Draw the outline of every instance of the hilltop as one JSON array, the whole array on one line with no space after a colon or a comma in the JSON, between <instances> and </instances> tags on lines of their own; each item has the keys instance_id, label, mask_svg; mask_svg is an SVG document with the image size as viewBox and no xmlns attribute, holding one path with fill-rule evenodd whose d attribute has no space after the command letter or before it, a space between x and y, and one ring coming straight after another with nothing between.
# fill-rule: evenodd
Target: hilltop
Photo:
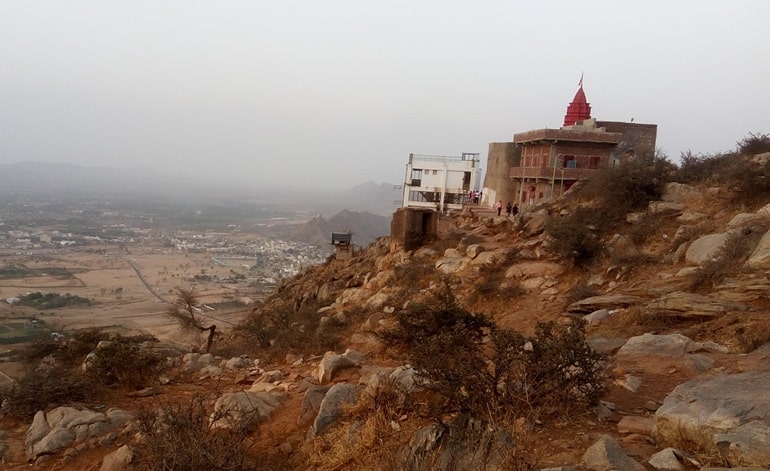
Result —
<instances>
[{"instance_id":1,"label":"hilltop","mask_svg":"<svg viewBox=\"0 0 770 471\"><path fill-rule=\"evenodd\" d=\"M105 454L106 469L152 469L147 460L191 457L198 450L212 450L222 467L249 455L260 469L716 469L743 466L769 467L770 407L765 389L770 377L770 320L768 309L770 254L770 154L738 152L687 161L679 168L663 160L625 165L597 180L578 185L560 199L525 208L518 219L499 217L489 209L473 205L440 218L437 236L414 251L392 251L388 239L382 237L349 261L329 260L281 282L275 294L251 310L247 321L213 346L216 356L187 353L147 342L124 358L141 358L140 351L162 352L172 366L134 383L117 384L95 409L92 398L52 404L30 420L4 418L8 463L23 463L22 441L39 469L96 469ZM168 422L170 411L191 421ZM170 426L178 434L156 434ZM212 433L209 422L224 428ZM235 446L251 442L248 451Z\"/></svg>"}]
</instances>

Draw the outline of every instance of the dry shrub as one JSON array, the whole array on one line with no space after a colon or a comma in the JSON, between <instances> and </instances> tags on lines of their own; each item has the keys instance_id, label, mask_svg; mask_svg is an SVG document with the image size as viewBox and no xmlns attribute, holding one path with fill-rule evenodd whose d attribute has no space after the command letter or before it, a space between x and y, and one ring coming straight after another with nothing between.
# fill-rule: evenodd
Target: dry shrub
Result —
<instances>
[{"instance_id":1,"label":"dry shrub","mask_svg":"<svg viewBox=\"0 0 770 471\"><path fill-rule=\"evenodd\" d=\"M765 319L737 327L735 331L735 335L738 345L739 353L749 353L770 341L770 319Z\"/></svg>"},{"instance_id":2,"label":"dry shrub","mask_svg":"<svg viewBox=\"0 0 770 471\"><path fill-rule=\"evenodd\" d=\"M83 376L73 369L56 368L51 362L45 362L25 375L11 388L0 395L3 413L10 416L20 418L31 418L38 410L47 410L58 406L91 400L97 395L100 389L98 384L91 379Z\"/></svg>"},{"instance_id":3,"label":"dry shrub","mask_svg":"<svg viewBox=\"0 0 770 471\"><path fill-rule=\"evenodd\" d=\"M465 413L475 417L498 416L508 414L514 416L547 416L564 414L596 404L603 391L603 356L592 350L585 342L584 323L580 322L568 327L547 323L538 323L534 337L527 338L515 330L499 328L484 315L474 315L460 307L450 293L445 293L429 305L417 305L397 315L398 325L392 330L382 334L384 343L404 354L407 360L417 369L421 387L438 395L438 400L433 401L431 415L440 423L447 414Z\"/></svg>"},{"instance_id":4,"label":"dry shrub","mask_svg":"<svg viewBox=\"0 0 770 471\"><path fill-rule=\"evenodd\" d=\"M580 282L582 283L578 283L572 287L566 292L565 299L566 304L568 305L581 300L599 295L599 290L596 286L590 285L584 282Z\"/></svg>"},{"instance_id":5,"label":"dry shrub","mask_svg":"<svg viewBox=\"0 0 770 471\"><path fill-rule=\"evenodd\" d=\"M309 300L298 307L286 302L274 303L268 306L264 306L252 314L236 328L236 334L247 342L250 349L255 349L268 360L282 358L288 353L303 355L311 355L342 348L346 333L339 322L330 319L326 325L327 328L322 331L321 320L323 316L317 312L323 305L316 300Z\"/></svg>"},{"instance_id":6,"label":"dry shrub","mask_svg":"<svg viewBox=\"0 0 770 471\"><path fill-rule=\"evenodd\" d=\"M740 154L745 155L753 155L770 152L770 135L765 133L750 133L737 143L737 149Z\"/></svg>"},{"instance_id":7,"label":"dry shrub","mask_svg":"<svg viewBox=\"0 0 770 471\"><path fill-rule=\"evenodd\" d=\"M649 161L631 162L603 171L570 193L568 200L576 204L582 203L566 215L553 217L548 220L545 229L550 237L549 248L558 255L573 262L578 267L589 266L600 254L602 249L601 238L613 230L624 221L627 214L645 208L649 202L660 198L664 184L669 178L673 165L666 160L662 158Z\"/></svg>"},{"instance_id":8,"label":"dry shrub","mask_svg":"<svg viewBox=\"0 0 770 471\"><path fill-rule=\"evenodd\" d=\"M345 407L344 412L345 421L325 432L307 445L305 450L310 468L317 469L359 469L398 470L403 469L398 460L398 450L416 429L418 424L413 421L402 421L403 417L414 412L415 403L412 396L403 391L391 379L383 379L376 388L370 389L361 394L358 401Z\"/></svg>"},{"instance_id":9,"label":"dry shrub","mask_svg":"<svg viewBox=\"0 0 770 471\"><path fill-rule=\"evenodd\" d=\"M104 343L94 351L94 355L88 359L88 373L95 379L107 385L117 384L123 387L140 388L147 386L155 380L164 367L164 358L157 354L144 349L141 344L145 338L124 337L119 335Z\"/></svg>"},{"instance_id":10,"label":"dry shrub","mask_svg":"<svg viewBox=\"0 0 770 471\"><path fill-rule=\"evenodd\" d=\"M109 335L100 329L96 328L73 330L54 335L44 333L19 353L21 361L28 364L36 364L46 358L50 358L63 366L70 366L77 365L82 362L85 356L95 348L100 341L109 339Z\"/></svg>"},{"instance_id":11,"label":"dry shrub","mask_svg":"<svg viewBox=\"0 0 770 471\"><path fill-rule=\"evenodd\" d=\"M249 458L248 451L252 443L250 436L252 432L251 425L252 421L229 421L228 426L216 427L212 425L217 419L226 419L231 415L225 410L217 412L212 416L209 412L211 408L211 396L197 395L186 401L163 404L151 409L140 410L138 414L138 425L141 438L136 447L137 460L135 466L137 470L192 471L266 469L257 467L255 462Z\"/></svg>"},{"instance_id":12,"label":"dry shrub","mask_svg":"<svg viewBox=\"0 0 770 471\"><path fill-rule=\"evenodd\" d=\"M647 330L655 330L674 326L681 320L675 316L670 315L642 306L634 306L628 308L625 313L626 320L628 324L645 328Z\"/></svg>"}]
</instances>

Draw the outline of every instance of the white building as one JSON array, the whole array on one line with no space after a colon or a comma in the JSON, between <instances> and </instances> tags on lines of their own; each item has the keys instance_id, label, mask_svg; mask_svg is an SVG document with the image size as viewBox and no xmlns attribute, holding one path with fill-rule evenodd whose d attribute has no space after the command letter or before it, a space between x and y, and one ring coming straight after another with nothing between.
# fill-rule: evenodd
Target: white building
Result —
<instances>
[{"instance_id":1,"label":"white building","mask_svg":"<svg viewBox=\"0 0 770 471\"><path fill-rule=\"evenodd\" d=\"M478 189L478 184L481 173L479 153L464 153L460 156L446 156L410 154L406 168L402 207L433 209L440 210L461 209L463 203L468 202L470 191Z\"/></svg>"}]
</instances>

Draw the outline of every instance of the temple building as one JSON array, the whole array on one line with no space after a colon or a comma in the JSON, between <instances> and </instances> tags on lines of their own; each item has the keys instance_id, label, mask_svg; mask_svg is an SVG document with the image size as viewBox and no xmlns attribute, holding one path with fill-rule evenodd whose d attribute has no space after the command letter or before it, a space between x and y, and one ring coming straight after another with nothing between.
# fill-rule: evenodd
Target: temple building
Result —
<instances>
[{"instance_id":1,"label":"temple building","mask_svg":"<svg viewBox=\"0 0 770 471\"><path fill-rule=\"evenodd\" d=\"M586 97L581 81L579 87L565 114L562 127L554 129L539 129L514 134L512 142L489 143L487 170L483 186L483 204L490 204L499 200L515 202L524 207L562 194L578 181L629 158L653 159L655 151L657 125L610 121L599 121L591 116L591 106Z\"/></svg>"}]
</instances>

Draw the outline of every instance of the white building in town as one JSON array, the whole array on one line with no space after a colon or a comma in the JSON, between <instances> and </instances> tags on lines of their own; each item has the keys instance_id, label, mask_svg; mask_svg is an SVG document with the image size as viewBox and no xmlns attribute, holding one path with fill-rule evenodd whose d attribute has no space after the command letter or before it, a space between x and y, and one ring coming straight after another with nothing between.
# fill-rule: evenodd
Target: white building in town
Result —
<instances>
[{"instance_id":1,"label":"white building in town","mask_svg":"<svg viewBox=\"0 0 770 471\"><path fill-rule=\"evenodd\" d=\"M477 189L481 173L479 153L464 153L460 156L449 156L410 154L406 168L402 207L433 209L443 211L462 208L462 204L468 201L470 192Z\"/></svg>"}]
</instances>

